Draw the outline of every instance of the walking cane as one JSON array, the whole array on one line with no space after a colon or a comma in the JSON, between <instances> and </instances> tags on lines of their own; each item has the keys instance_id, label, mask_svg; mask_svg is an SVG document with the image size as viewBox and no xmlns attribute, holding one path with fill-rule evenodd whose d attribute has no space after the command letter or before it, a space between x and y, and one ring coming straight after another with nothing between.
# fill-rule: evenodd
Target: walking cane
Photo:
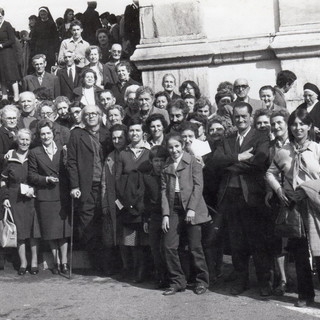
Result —
<instances>
[{"instance_id":1,"label":"walking cane","mask_svg":"<svg viewBox=\"0 0 320 320\"><path fill-rule=\"evenodd\" d=\"M69 276L69 280L71 280L72 275L73 257L73 235L74 217L74 199L75 198L71 197L71 230L70 247L70 261Z\"/></svg>"}]
</instances>

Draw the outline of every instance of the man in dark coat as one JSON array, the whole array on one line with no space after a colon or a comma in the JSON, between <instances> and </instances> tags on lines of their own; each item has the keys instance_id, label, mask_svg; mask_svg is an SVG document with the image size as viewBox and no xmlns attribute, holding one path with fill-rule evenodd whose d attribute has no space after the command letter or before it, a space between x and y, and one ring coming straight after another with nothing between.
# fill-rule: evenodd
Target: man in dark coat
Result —
<instances>
[{"instance_id":1,"label":"man in dark coat","mask_svg":"<svg viewBox=\"0 0 320 320\"><path fill-rule=\"evenodd\" d=\"M85 126L83 129L79 128L72 130L70 140L67 149L67 167L69 174L71 189L71 196L78 201L78 209L79 214L78 218L79 224L77 227L79 233L79 237L89 254L93 267L101 270L103 261L102 225L101 202L101 183L103 168L103 163L107 153L111 151L111 143L109 133L107 130L100 126L101 120L101 110L96 106L86 106L82 111L82 120Z\"/></svg>"},{"instance_id":2,"label":"man in dark coat","mask_svg":"<svg viewBox=\"0 0 320 320\"><path fill-rule=\"evenodd\" d=\"M32 59L32 63L36 73L29 75L25 76L22 81L22 91L29 91L33 92L37 89L41 87L47 88L50 92L50 99L53 100L60 95L60 86L59 82L58 77L49 73L44 70L47 64L46 60L46 56L42 54L36 54Z\"/></svg>"},{"instance_id":3,"label":"man in dark coat","mask_svg":"<svg viewBox=\"0 0 320 320\"><path fill-rule=\"evenodd\" d=\"M217 168L223 170L223 174L218 194L218 210L226 219L228 225L233 264L237 277L231 289L231 294L236 295L240 294L248 288L249 274L249 259L252 254L260 287L260 296L267 296L271 294L272 287L271 283L272 253L269 247L268 239L271 234L271 220L264 206L265 187L264 176L268 166L269 139L266 133L257 131L250 126L252 115L252 106L245 102L237 102L234 107L233 116L238 132L228 138L225 145L218 146L212 160L216 164Z\"/></svg>"},{"instance_id":4,"label":"man in dark coat","mask_svg":"<svg viewBox=\"0 0 320 320\"><path fill-rule=\"evenodd\" d=\"M62 96L66 96L71 101L73 101L73 95L74 97L73 91L75 88L79 86L81 69L75 65L74 59L75 57L74 52L70 51L66 51L65 53L64 51L64 58L65 66L63 69L59 69L57 72L57 76L59 79L60 86L61 90L61 94Z\"/></svg>"},{"instance_id":5,"label":"man in dark coat","mask_svg":"<svg viewBox=\"0 0 320 320\"><path fill-rule=\"evenodd\" d=\"M101 28L101 23L100 21L98 12L95 10L97 6L97 2L95 1L88 1L88 6L86 10L83 14L82 20L83 28L83 35L82 33L83 39L85 39L90 45L94 45L98 43L97 42L95 34L97 29Z\"/></svg>"},{"instance_id":6,"label":"man in dark coat","mask_svg":"<svg viewBox=\"0 0 320 320\"><path fill-rule=\"evenodd\" d=\"M140 40L140 34L139 13L139 1L137 0L133 0L132 4L127 6L125 10L124 17L124 36L126 40L129 40L130 44L130 50L129 55L132 55L137 45L139 44Z\"/></svg>"}]
</instances>

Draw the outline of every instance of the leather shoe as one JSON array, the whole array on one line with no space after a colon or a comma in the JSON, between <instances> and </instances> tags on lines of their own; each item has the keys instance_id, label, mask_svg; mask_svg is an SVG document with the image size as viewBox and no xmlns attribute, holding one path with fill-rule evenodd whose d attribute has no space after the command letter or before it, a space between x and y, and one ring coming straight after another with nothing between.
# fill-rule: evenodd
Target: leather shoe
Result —
<instances>
[{"instance_id":1,"label":"leather shoe","mask_svg":"<svg viewBox=\"0 0 320 320\"><path fill-rule=\"evenodd\" d=\"M38 267L31 267L30 272L31 275L36 275L40 272L39 271Z\"/></svg>"},{"instance_id":2,"label":"leather shoe","mask_svg":"<svg viewBox=\"0 0 320 320\"><path fill-rule=\"evenodd\" d=\"M167 296L176 294L178 292L184 292L185 290L185 288L177 289L179 288L174 287L170 287L164 291L163 294L163 295Z\"/></svg>"},{"instance_id":3,"label":"leather shoe","mask_svg":"<svg viewBox=\"0 0 320 320\"><path fill-rule=\"evenodd\" d=\"M66 263L62 264L61 265L61 273L66 274L68 274L70 269L68 264Z\"/></svg>"},{"instance_id":4,"label":"leather shoe","mask_svg":"<svg viewBox=\"0 0 320 320\"><path fill-rule=\"evenodd\" d=\"M205 286L201 285L197 285L194 290L194 293L198 295L204 294L207 290L207 288Z\"/></svg>"},{"instance_id":5,"label":"leather shoe","mask_svg":"<svg viewBox=\"0 0 320 320\"><path fill-rule=\"evenodd\" d=\"M59 266L58 264L54 264L54 267L52 268L52 272L54 275L58 275L60 273Z\"/></svg>"},{"instance_id":6,"label":"leather shoe","mask_svg":"<svg viewBox=\"0 0 320 320\"><path fill-rule=\"evenodd\" d=\"M276 296L283 296L287 289L287 285L285 281L282 280L279 285L275 288L273 294Z\"/></svg>"},{"instance_id":7,"label":"leather shoe","mask_svg":"<svg viewBox=\"0 0 320 320\"><path fill-rule=\"evenodd\" d=\"M19 276L24 275L25 275L27 270L28 269L24 267L20 267L18 271L18 275L21 275Z\"/></svg>"},{"instance_id":8,"label":"leather shoe","mask_svg":"<svg viewBox=\"0 0 320 320\"><path fill-rule=\"evenodd\" d=\"M248 289L248 285L247 282L238 282L234 284L231 288L230 293L233 295L238 295L242 293Z\"/></svg>"},{"instance_id":9,"label":"leather shoe","mask_svg":"<svg viewBox=\"0 0 320 320\"><path fill-rule=\"evenodd\" d=\"M303 308L304 307L311 306L314 302L314 298L309 298L311 299L297 299L299 300L295 303L295 307Z\"/></svg>"}]
</instances>

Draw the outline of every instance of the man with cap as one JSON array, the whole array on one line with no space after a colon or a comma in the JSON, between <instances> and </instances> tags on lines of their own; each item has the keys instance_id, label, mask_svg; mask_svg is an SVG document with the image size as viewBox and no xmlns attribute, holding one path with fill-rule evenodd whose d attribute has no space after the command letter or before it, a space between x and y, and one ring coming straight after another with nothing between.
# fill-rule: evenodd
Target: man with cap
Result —
<instances>
[{"instance_id":1,"label":"man with cap","mask_svg":"<svg viewBox=\"0 0 320 320\"><path fill-rule=\"evenodd\" d=\"M234 93L235 93L237 97L235 101L234 101L232 105L234 106L236 102L245 102L251 105L253 110L253 116L254 114L256 109L266 108L266 107L263 101L255 99L250 98L248 95L249 91L250 91L250 87L248 83L248 79L240 78L235 80L234 85Z\"/></svg>"},{"instance_id":2,"label":"man with cap","mask_svg":"<svg viewBox=\"0 0 320 320\"><path fill-rule=\"evenodd\" d=\"M319 88L314 84L310 83L306 83L303 87L304 91L304 98L305 102L297 107L299 108L303 108L307 110L313 122L314 127L314 131L316 135L316 141L319 142L320 140L320 101L319 103L320 92Z\"/></svg>"}]
</instances>

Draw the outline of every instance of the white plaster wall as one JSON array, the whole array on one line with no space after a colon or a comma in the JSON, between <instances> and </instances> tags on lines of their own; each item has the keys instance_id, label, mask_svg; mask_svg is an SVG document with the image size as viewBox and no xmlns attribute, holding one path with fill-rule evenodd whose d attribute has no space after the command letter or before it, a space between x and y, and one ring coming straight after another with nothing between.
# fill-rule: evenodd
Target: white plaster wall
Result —
<instances>
[{"instance_id":1,"label":"white plaster wall","mask_svg":"<svg viewBox=\"0 0 320 320\"><path fill-rule=\"evenodd\" d=\"M204 26L204 32L208 37L210 39L223 39L233 37L238 38L242 36L273 33L275 32L278 24L278 0L201 0L204 18L203 20Z\"/></svg>"}]
</instances>

